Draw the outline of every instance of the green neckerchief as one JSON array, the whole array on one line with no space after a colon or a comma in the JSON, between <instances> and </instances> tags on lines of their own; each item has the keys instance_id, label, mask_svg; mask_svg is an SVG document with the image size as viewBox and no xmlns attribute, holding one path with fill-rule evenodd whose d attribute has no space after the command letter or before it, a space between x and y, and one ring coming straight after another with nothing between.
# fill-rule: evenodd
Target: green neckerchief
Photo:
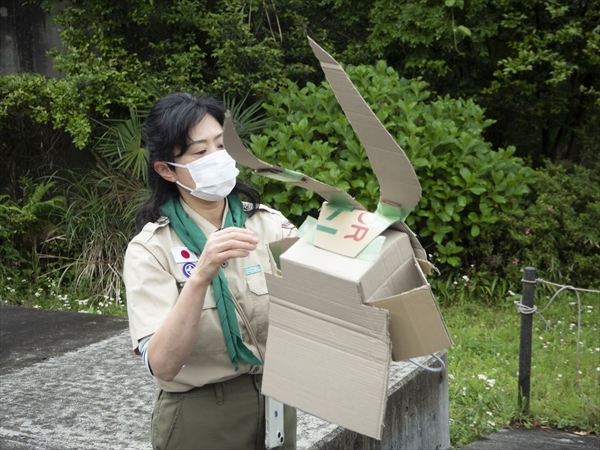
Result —
<instances>
[{"instance_id":1,"label":"green neckerchief","mask_svg":"<svg viewBox=\"0 0 600 450\"><path fill-rule=\"evenodd\" d=\"M230 360L236 371L239 369L238 360L252 365L262 365L262 363L243 342L237 319L233 301L223 269L219 269L218 276L213 279L212 284L216 305L220 320L225 341ZM161 214L169 218L172 227L185 246L200 255L204 249L207 239L203 232L187 214L181 204L180 199L170 199L161 208ZM242 227L246 220L246 215L241 202L235 194L229 194L228 199L229 206L224 227Z\"/></svg>"}]
</instances>

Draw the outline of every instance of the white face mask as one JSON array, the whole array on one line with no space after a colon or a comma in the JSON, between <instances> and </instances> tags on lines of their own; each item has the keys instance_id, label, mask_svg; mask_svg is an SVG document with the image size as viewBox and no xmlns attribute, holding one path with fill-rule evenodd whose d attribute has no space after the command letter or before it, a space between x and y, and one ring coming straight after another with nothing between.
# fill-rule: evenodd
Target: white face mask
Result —
<instances>
[{"instance_id":1,"label":"white face mask","mask_svg":"<svg viewBox=\"0 0 600 450\"><path fill-rule=\"evenodd\" d=\"M176 167L187 168L196 186L193 190L178 181L176 183L180 186L189 191L193 195L203 200L210 201L218 201L223 199L231 193L236 183L236 178L239 173L234 159L224 150L220 150L185 165L169 162L168 164Z\"/></svg>"}]
</instances>

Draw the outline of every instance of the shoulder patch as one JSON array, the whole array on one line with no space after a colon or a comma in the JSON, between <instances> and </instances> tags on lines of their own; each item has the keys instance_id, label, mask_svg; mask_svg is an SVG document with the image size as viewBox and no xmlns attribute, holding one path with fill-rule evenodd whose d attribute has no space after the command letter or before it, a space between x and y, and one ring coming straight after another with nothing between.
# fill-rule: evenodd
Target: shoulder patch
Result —
<instances>
[{"instance_id":1,"label":"shoulder patch","mask_svg":"<svg viewBox=\"0 0 600 450\"><path fill-rule=\"evenodd\" d=\"M294 229L295 227L287 218L282 215L281 218L281 224L282 228L287 229Z\"/></svg>"}]
</instances>

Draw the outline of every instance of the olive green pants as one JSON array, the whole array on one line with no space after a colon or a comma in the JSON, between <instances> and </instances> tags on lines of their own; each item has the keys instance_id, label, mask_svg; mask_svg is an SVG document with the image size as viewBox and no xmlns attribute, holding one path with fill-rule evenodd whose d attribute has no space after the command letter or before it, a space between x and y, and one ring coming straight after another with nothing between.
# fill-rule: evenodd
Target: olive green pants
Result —
<instances>
[{"instance_id":1,"label":"olive green pants","mask_svg":"<svg viewBox=\"0 0 600 450\"><path fill-rule=\"evenodd\" d=\"M264 396L259 392L263 375L242 375L222 383L216 383L181 393L175 393L160 391L156 400L152 416L151 433L152 445L155 450L243 450L261 450L265 448L265 421ZM281 450L296 450L296 409L285 405L284 410L284 420L285 442Z\"/></svg>"}]
</instances>

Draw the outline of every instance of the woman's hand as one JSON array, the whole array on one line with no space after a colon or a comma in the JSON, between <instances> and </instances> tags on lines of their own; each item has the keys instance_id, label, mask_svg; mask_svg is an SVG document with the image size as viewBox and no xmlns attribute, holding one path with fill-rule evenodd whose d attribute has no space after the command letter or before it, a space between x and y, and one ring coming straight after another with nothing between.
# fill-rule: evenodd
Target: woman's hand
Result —
<instances>
[{"instance_id":1,"label":"woman's hand","mask_svg":"<svg viewBox=\"0 0 600 450\"><path fill-rule=\"evenodd\" d=\"M210 283L217 275L222 264L229 259L245 257L252 251L255 250L259 241L252 231L242 228L229 227L225 229L219 230L209 235L203 251L199 258L198 262L190 277L194 279L193 281L199 282Z\"/></svg>"}]
</instances>

